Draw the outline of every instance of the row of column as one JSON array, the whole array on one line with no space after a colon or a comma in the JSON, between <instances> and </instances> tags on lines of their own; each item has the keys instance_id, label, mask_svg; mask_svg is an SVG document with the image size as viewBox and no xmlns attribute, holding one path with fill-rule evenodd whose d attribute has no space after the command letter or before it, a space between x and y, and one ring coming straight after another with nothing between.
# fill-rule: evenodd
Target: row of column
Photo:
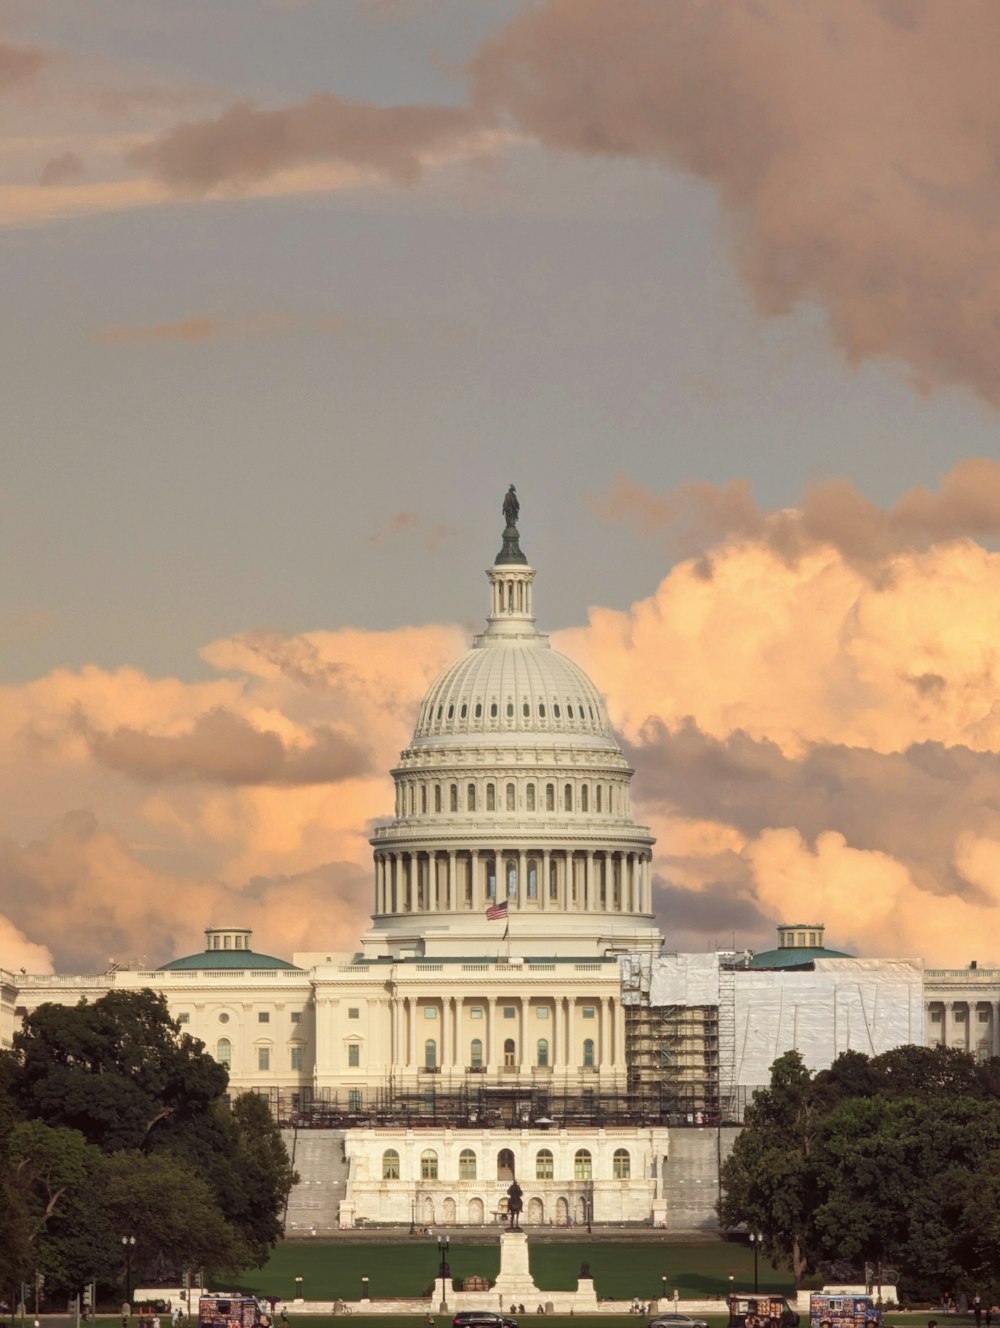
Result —
<instances>
[{"instance_id":1,"label":"row of column","mask_svg":"<svg viewBox=\"0 0 1000 1328\"><path fill-rule=\"evenodd\" d=\"M651 912L650 858L643 852L522 850L513 855L487 850L449 850L442 852L379 851L375 858L376 889L375 915L407 913L482 912L492 903L507 898L520 910L643 913Z\"/></svg>"},{"instance_id":2,"label":"row of column","mask_svg":"<svg viewBox=\"0 0 1000 1328\"><path fill-rule=\"evenodd\" d=\"M527 1072L537 1068L537 1039L544 1038L548 1044L548 1067L555 1071L583 1068L586 1058L584 1042L593 1043L590 1068L607 1071L615 1062L618 1039L619 1002L613 997L595 997L580 1001L575 997L557 997L545 1004L550 1011L549 1021L528 1020L531 1003L518 997L481 997L472 1002L462 997L445 997L433 1004L413 996L396 996L390 1007L392 1063L399 1068L416 1071L427 1067L426 1041L435 1041L435 1069L463 1073L472 1065L471 1042L477 1038L482 1044L482 1070L493 1074L504 1068ZM437 1020L427 1019L423 1013L430 1003L437 1012ZM473 1019L470 1015L471 1007L483 1010L483 1019ZM584 1019L582 1009L594 1008L595 1019ZM504 1044L513 1040L513 1064ZM514 1008L515 1018L504 1018L503 1010Z\"/></svg>"},{"instance_id":3,"label":"row of column","mask_svg":"<svg viewBox=\"0 0 1000 1328\"><path fill-rule=\"evenodd\" d=\"M934 1024L940 1025L940 1044L949 1047L957 1047L975 1055L1000 1056L1000 1008L995 1002L975 1000L927 1001L928 1023L933 1038ZM980 1013L985 1013L988 1018L980 1020ZM939 1014L939 1019L934 1019L934 1014Z\"/></svg>"}]
</instances>

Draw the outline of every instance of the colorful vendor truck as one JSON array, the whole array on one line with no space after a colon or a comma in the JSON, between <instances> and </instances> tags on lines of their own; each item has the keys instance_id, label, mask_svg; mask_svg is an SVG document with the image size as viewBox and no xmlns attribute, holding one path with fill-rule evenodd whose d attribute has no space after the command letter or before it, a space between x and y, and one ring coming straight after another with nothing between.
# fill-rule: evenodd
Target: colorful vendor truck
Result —
<instances>
[{"instance_id":1,"label":"colorful vendor truck","mask_svg":"<svg viewBox=\"0 0 1000 1328\"><path fill-rule=\"evenodd\" d=\"M763 1293L732 1293L729 1297L729 1328L798 1328L800 1320L798 1313L790 1307L783 1296Z\"/></svg>"},{"instance_id":2,"label":"colorful vendor truck","mask_svg":"<svg viewBox=\"0 0 1000 1328\"><path fill-rule=\"evenodd\" d=\"M267 1306L254 1297L237 1295L202 1295L198 1302L198 1328L271 1328L271 1318Z\"/></svg>"},{"instance_id":3,"label":"colorful vendor truck","mask_svg":"<svg viewBox=\"0 0 1000 1328\"><path fill-rule=\"evenodd\" d=\"M881 1328L882 1320L881 1312L871 1296L856 1294L824 1293L810 1294L810 1328Z\"/></svg>"}]
</instances>

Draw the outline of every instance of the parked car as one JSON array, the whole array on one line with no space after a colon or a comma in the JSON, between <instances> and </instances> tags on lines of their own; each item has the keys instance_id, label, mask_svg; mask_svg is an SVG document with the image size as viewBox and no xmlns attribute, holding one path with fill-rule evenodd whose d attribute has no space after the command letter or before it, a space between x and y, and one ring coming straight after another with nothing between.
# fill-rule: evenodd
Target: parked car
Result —
<instances>
[{"instance_id":1,"label":"parked car","mask_svg":"<svg viewBox=\"0 0 1000 1328\"><path fill-rule=\"evenodd\" d=\"M452 1328L518 1328L518 1321L495 1312L484 1310L459 1311L452 1320Z\"/></svg>"},{"instance_id":2,"label":"parked car","mask_svg":"<svg viewBox=\"0 0 1000 1328\"><path fill-rule=\"evenodd\" d=\"M648 1322L647 1328L709 1328L707 1321L681 1313L664 1313L651 1318Z\"/></svg>"}]
</instances>

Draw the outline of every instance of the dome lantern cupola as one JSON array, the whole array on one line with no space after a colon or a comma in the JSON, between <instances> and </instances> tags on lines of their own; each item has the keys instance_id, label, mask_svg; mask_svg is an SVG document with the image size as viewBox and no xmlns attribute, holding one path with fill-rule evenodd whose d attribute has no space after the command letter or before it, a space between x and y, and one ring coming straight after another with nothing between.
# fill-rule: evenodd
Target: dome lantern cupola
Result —
<instances>
[{"instance_id":1,"label":"dome lantern cupola","mask_svg":"<svg viewBox=\"0 0 1000 1328\"><path fill-rule=\"evenodd\" d=\"M527 631L533 634L535 625L532 602L532 585L535 573L520 547L517 523L519 503L512 483L504 498L503 511L506 523L503 535L503 545L487 575L491 585L491 605L486 636L522 635Z\"/></svg>"}]
</instances>

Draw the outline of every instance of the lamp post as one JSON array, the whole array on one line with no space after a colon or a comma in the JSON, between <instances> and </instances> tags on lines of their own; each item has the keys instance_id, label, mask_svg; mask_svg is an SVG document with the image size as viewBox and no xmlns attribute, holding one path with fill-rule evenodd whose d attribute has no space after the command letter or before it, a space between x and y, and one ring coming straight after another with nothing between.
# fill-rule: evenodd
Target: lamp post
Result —
<instances>
[{"instance_id":1,"label":"lamp post","mask_svg":"<svg viewBox=\"0 0 1000 1328\"><path fill-rule=\"evenodd\" d=\"M667 1297L667 1279L666 1275L661 1275L661 1301L665 1301Z\"/></svg>"},{"instance_id":2,"label":"lamp post","mask_svg":"<svg viewBox=\"0 0 1000 1328\"><path fill-rule=\"evenodd\" d=\"M587 1224L587 1229L588 1235L592 1233L592 1221L593 1199L592 1191L585 1199Z\"/></svg>"},{"instance_id":3,"label":"lamp post","mask_svg":"<svg viewBox=\"0 0 1000 1328\"><path fill-rule=\"evenodd\" d=\"M440 1313L444 1314L448 1313L446 1282L450 1269L447 1261L450 1243L448 1237L439 1237L437 1242L440 1260L439 1273L441 1280L441 1292Z\"/></svg>"},{"instance_id":4,"label":"lamp post","mask_svg":"<svg viewBox=\"0 0 1000 1328\"><path fill-rule=\"evenodd\" d=\"M751 1232L748 1237L753 1250L754 1258L754 1293L757 1294L759 1290L758 1265L759 1253L759 1246L762 1239L762 1233Z\"/></svg>"},{"instance_id":5,"label":"lamp post","mask_svg":"<svg viewBox=\"0 0 1000 1328\"><path fill-rule=\"evenodd\" d=\"M294 1277L295 1285L295 1300L301 1302L303 1299L303 1277L300 1275Z\"/></svg>"},{"instance_id":6,"label":"lamp post","mask_svg":"<svg viewBox=\"0 0 1000 1328\"><path fill-rule=\"evenodd\" d=\"M363 1275L361 1279L361 1297L362 1301L370 1301L369 1278L367 1275Z\"/></svg>"},{"instance_id":7,"label":"lamp post","mask_svg":"<svg viewBox=\"0 0 1000 1328\"><path fill-rule=\"evenodd\" d=\"M132 1252L136 1244L136 1239L134 1235L122 1235L121 1240L124 1250L126 1266L125 1285L125 1302L130 1305L131 1297L131 1258Z\"/></svg>"},{"instance_id":8,"label":"lamp post","mask_svg":"<svg viewBox=\"0 0 1000 1328\"><path fill-rule=\"evenodd\" d=\"M416 1202L415 1197L411 1197L411 1217L409 1233L412 1237L415 1233L415 1214Z\"/></svg>"}]
</instances>

